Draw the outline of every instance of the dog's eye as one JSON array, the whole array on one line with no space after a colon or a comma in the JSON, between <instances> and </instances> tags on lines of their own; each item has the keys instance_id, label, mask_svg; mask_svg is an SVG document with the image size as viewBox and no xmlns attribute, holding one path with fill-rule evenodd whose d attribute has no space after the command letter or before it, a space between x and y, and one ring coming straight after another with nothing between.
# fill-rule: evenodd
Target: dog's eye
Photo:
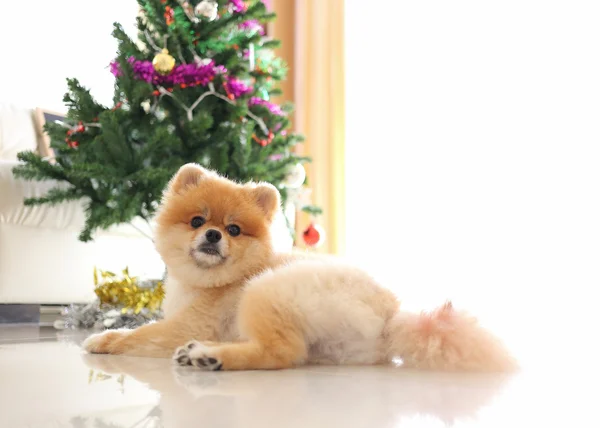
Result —
<instances>
[{"instance_id":1,"label":"dog's eye","mask_svg":"<svg viewBox=\"0 0 600 428\"><path fill-rule=\"evenodd\" d=\"M234 237L240 235L241 231L240 227L234 224L233 225L229 225L226 229L229 234Z\"/></svg>"},{"instance_id":2,"label":"dog's eye","mask_svg":"<svg viewBox=\"0 0 600 428\"><path fill-rule=\"evenodd\" d=\"M205 224L205 220L203 217L197 216L195 217L193 217L190 223L192 227L196 229L200 227Z\"/></svg>"}]
</instances>

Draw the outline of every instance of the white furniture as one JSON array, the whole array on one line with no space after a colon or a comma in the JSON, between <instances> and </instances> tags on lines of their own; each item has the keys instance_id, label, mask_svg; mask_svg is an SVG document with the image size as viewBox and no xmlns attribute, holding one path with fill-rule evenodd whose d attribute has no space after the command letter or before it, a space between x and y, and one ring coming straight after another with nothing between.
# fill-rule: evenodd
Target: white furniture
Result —
<instances>
[{"instance_id":1,"label":"white furniture","mask_svg":"<svg viewBox=\"0 0 600 428\"><path fill-rule=\"evenodd\" d=\"M156 278L162 278L164 267L151 241L129 225L123 225L96 233L94 242L83 243L76 239L83 226L84 214L81 202L65 203L54 207L48 206L24 207L23 198L43 195L57 183L51 182L24 181L13 176L12 169L18 162L16 156L18 152L25 150L39 150L33 120L32 110L0 103L0 303L61 304L75 302L88 302L94 299L93 286L93 267L120 272L127 265L132 275ZM141 221L138 226L144 228L145 224Z\"/></svg>"}]
</instances>

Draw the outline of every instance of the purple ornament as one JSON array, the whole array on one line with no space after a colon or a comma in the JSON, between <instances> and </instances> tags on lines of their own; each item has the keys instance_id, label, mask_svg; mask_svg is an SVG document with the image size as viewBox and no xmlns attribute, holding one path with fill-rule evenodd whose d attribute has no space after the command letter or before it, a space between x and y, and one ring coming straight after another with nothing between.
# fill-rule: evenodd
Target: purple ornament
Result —
<instances>
[{"instance_id":1,"label":"purple ornament","mask_svg":"<svg viewBox=\"0 0 600 428\"><path fill-rule=\"evenodd\" d=\"M209 82L213 80L216 73L214 62L212 61L206 64L185 64L176 66L170 74L164 77L173 84L180 85L180 84L193 85L198 85L206 86Z\"/></svg>"},{"instance_id":2,"label":"purple ornament","mask_svg":"<svg viewBox=\"0 0 600 428\"><path fill-rule=\"evenodd\" d=\"M261 35L264 35L265 33L264 27L260 24L258 20L254 19L252 20L248 20L241 23L238 26L239 29L248 31L249 32L253 33L255 32Z\"/></svg>"},{"instance_id":3,"label":"purple ornament","mask_svg":"<svg viewBox=\"0 0 600 428\"><path fill-rule=\"evenodd\" d=\"M119 63L115 60L110 63L110 71L115 77L119 77L122 75L122 71Z\"/></svg>"},{"instance_id":4,"label":"purple ornament","mask_svg":"<svg viewBox=\"0 0 600 428\"><path fill-rule=\"evenodd\" d=\"M153 82L155 75L163 77L157 73L154 69L150 61L141 61L133 60L132 63L132 67L135 77L140 80L143 80L149 83Z\"/></svg>"},{"instance_id":5,"label":"purple ornament","mask_svg":"<svg viewBox=\"0 0 600 428\"><path fill-rule=\"evenodd\" d=\"M252 92L253 88L247 85L242 81L234 77L231 77L226 80L225 84L228 94L232 94L234 98L238 98L242 96L246 95Z\"/></svg>"},{"instance_id":6,"label":"purple ornament","mask_svg":"<svg viewBox=\"0 0 600 428\"><path fill-rule=\"evenodd\" d=\"M227 73L227 69L222 65L219 65L215 67L215 73L219 75Z\"/></svg>"},{"instance_id":7,"label":"purple ornament","mask_svg":"<svg viewBox=\"0 0 600 428\"><path fill-rule=\"evenodd\" d=\"M242 13L246 12L247 8L246 4L241 0L229 0L229 2L231 6L233 12L238 13Z\"/></svg>"},{"instance_id":8,"label":"purple ornament","mask_svg":"<svg viewBox=\"0 0 600 428\"><path fill-rule=\"evenodd\" d=\"M249 106L262 106L267 108L272 114L280 116L284 116L285 112L283 111L279 105L270 102L257 97L252 97L249 101Z\"/></svg>"},{"instance_id":9,"label":"purple ornament","mask_svg":"<svg viewBox=\"0 0 600 428\"><path fill-rule=\"evenodd\" d=\"M142 61L138 60L133 57L129 57L128 61L131 65L135 78L157 85L171 86L184 84L188 86L200 85L205 86L214 79L215 75L227 72L223 66L215 66L213 61L203 64L184 64L175 66L169 75L162 75L157 72L150 61ZM114 60L111 64L111 72L117 77L123 74L119 64Z\"/></svg>"}]
</instances>

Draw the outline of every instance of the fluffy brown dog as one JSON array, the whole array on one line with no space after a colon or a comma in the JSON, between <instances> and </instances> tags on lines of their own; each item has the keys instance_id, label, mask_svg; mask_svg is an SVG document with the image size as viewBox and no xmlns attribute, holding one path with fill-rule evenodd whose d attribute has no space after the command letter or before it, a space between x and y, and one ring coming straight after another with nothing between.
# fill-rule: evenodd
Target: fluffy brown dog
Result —
<instances>
[{"instance_id":1,"label":"fluffy brown dog","mask_svg":"<svg viewBox=\"0 0 600 428\"><path fill-rule=\"evenodd\" d=\"M168 186L157 219L156 246L168 268L164 320L132 330L109 331L92 336L83 343L88 352L154 357L173 357L178 364L195 366L207 370L282 369L304 364L381 364L400 357L406 366L432 369L494 371L512 369L516 364L498 340L478 325L475 319L456 311L448 304L430 314L416 314L400 311L397 298L362 271L331 258L274 253L271 243L270 225L280 206L279 193L272 185L261 183L237 184L192 163L182 167Z\"/></svg>"}]
</instances>

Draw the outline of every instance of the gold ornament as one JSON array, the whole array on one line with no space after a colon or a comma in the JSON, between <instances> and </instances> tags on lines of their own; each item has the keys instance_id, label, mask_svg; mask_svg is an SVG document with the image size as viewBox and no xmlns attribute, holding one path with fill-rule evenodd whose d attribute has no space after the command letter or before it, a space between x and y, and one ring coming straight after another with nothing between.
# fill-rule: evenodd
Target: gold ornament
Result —
<instances>
[{"instance_id":1,"label":"gold ornament","mask_svg":"<svg viewBox=\"0 0 600 428\"><path fill-rule=\"evenodd\" d=\"M128 267L122 271L122 278L117 278L117 275L111 272L98 270L94 267L94 276L95 292L101 304L122 307L122 312L125 313L131 310L136 314L140 313L144 308L151 312L155 312L160 309L164 296L164 287L162 282L158 281L154 287L142 287L138 285L138 278L129 276ZM98 275L100 275L103 281L99 281Z\"/></svg>"},{"instance_id":2,"label":"gold ornament","mask_svg":"<svg viewBox=\"0 0 600 428\"><path fill-rule=\"evenodd\" d=\"M168 50L166 48L162 50L162 52L157 54L154 58L152 62L153 67L159 74L164 75L168 75L173 69L175 65L175 58L169 54Z\"/></svg>"}]
</instances>

